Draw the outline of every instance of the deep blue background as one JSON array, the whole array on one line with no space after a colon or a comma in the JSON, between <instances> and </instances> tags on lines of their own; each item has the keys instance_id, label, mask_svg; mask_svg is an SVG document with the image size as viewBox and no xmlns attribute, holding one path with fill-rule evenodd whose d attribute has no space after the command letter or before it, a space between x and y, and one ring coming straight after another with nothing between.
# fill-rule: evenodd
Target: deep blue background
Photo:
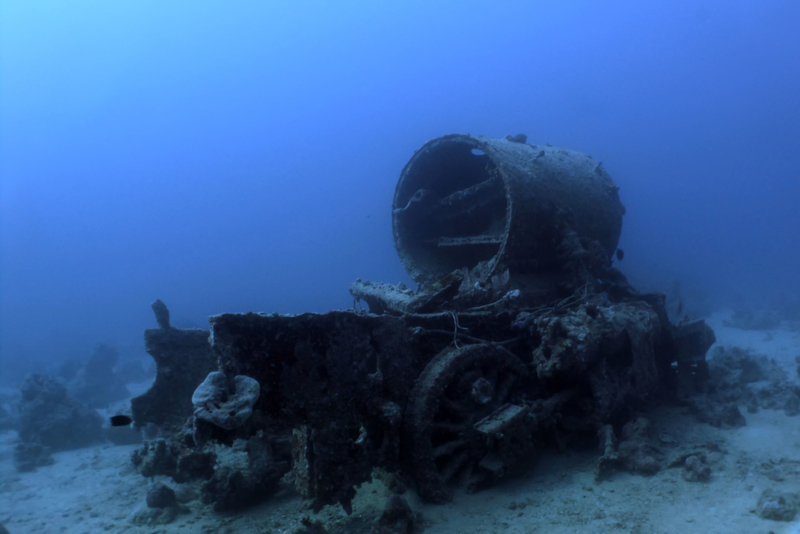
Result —
<instances>
[{"instance_id":1,"label":"deep blue background","mask_svg":"<svg viewBox=\"0 0 800 534\"><path fill-rule=\"evenodd\" d=\"M206 315L227 311L321 311L352 306L347 287L356 277L394 283L407 279L393 249L389 209L397 177L414 150L431 138L454 132L497 136L525 132L533 144L547 142L586 152L604 163L628 208L621 243L627 254L621 268L646 285L680 283L709 293L722 305L729 299L763 302L800 292L800 184L800 3L793 1L504 1L288 2L148 1L0 2L0 359L38 363L89 351L96 342L109 341L129 352L142 352L141 329L156 326L149 305L157 297L167 302L177 325L204 325Z\"/></svg>"}]
</instances>

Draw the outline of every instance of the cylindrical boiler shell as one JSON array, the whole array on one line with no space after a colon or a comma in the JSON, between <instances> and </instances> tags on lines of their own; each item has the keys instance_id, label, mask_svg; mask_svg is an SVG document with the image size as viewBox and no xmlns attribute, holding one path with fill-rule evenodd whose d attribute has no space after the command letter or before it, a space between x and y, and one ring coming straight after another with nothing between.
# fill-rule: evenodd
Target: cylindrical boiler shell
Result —
<instances>
[{"instance_id":1,"label":"cylindrical boiler shell","mask_svg":"<svg viewBox=\"0 0 800 534\"><path fill-rule=\"evenodd\" d=\"M528 273L540 275L560 272L564 265L558 250L566 234L576 235L583 244L596 240L610 259L618 244L624 211L616 186L600 162L578 152L556 147L526 144L510 140L455 134L431 140L418 150L403 169L396 188L393 204L393 229L395 244L400 258L411 278L422 286L432 283L456 269L472 269L482 262L485 277L509 269L511 275Z\"/></svg>"}]
</instances>

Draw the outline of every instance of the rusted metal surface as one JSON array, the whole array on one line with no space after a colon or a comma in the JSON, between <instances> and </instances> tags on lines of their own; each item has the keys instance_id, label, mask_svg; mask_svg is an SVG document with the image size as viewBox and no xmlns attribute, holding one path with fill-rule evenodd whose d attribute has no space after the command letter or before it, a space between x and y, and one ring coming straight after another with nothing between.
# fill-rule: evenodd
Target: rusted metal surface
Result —
<instances>
[{"instance_id":1,"label":"rusted metal surface","mask_svg":"<svg viewBox=\"0 0 800 534\"><path fill-rule=\"evenodd\" d=\"M483 275L489 277L510 268L512 276L524 274L557 274L572 262L590 269L609 262L617 246L625 210L619 199L618 189L600 162L576 151L544 145L532 145L511 140L456 134L433 139L417 151L402 171L393 200L393 227L395 244L404 266L414 280L424 286L437 280L454 270L466 267L471 269L483 262Z\"/></svg>"},{"instance_id":2,"label":"rusted metal surface","mask_svg":"<svg viewBox=\"0 0 800 534\"><path fill-rule=\"evenodd\" d=\"M543 447L586 446L609 428L631 420L642 408L696 387L714 333L703 323L670 324L661 294L639 294L610 262L619 238L624 210L613 182L599 162L571 150L525 144L524 135L503 140L454 134L430 141L417 152L402 172L393 204L394 238L400 257L419 289L358 280L349 288L356 302L365 301L370 309L296 315L222 314L210 318L210 338L215 362L214 395L196 395L196 399L221 396L237 394L236 380L252 379L253 394L236 425L214 423L192 439L191 423L171 443L179 458L201 453L213 444L247 443L269 452L258 463L277 476L291 467L295 488L317 508L338 502L349 512L356 487L368 480L376 467L406 477L425 501L444 502L450 498L453 484L462 483L472 492L497 483L518 466L531 464ZM180 342L179 331L167 328L145 334L154 357L167 352L166 344ZM159 364L159 377L173 369ZM180 403L191 405L190 391Z\"/></svg>"},{"instance_id":3,"label":"rusted metal surface","mask_svg":"<svg viewBox=\"0 0 800 534\"><path fill-rule=\"evenodd\" d=\"M192 395L197 387L203 382L209 373L217 369L216 357L210 349L208 341L209 331L197 329L177 329L169 325L169 311L159 299L153 306L160 328L144 330L145 348L155 361L157 372L154 382L145 393L131 400L131 409L135 427L142 427L148 424L156 425L164 431L170 431L181 427L193 415Z\"/></svg>"}]
</instances>

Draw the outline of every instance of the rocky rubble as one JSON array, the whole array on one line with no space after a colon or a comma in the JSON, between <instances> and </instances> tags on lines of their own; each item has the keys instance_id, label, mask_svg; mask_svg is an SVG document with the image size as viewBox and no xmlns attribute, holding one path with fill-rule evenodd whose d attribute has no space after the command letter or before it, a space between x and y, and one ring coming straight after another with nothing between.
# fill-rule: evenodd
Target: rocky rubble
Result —
<instances>
[{"instance_id":1,"label":"rocky rubble","mask_svg":"<svg viewBox=\"0 0 800 534\"><path fill-rule=\"evenodd\" d=\"M65 386L53 377L41 374L30 374L20 386L21 398L19 409L19 435L22 443L37 443L55 450L79 448L104 439L102 418L93 410L69 395Z\"/></svg>"}]
</instances>

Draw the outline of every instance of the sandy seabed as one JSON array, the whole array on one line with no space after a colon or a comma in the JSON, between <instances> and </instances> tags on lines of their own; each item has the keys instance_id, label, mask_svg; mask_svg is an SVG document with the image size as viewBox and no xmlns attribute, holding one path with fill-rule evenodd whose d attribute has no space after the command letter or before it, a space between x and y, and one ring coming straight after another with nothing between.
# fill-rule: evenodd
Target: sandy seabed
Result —
<instances>
[{"instance_id":1,"label":"sandy seabed","mask_svg":"<svg viewBox=\"0 0 800 534\"><path fill-rule=\"evenodd\" d=\"M748 425L728 431L700 423L677 408L664 408L645 414L657 434L673 449L712 445L721 452L708 482L689 482L682 477L682 468L666 468L648 478L621 472L600 483L594 482L598 451L573 452L541 457L533 469L491 490L471 495L458 491L450 504L426 506L410 490L404 495L413 509L422 513L424 533L632 533L636 534L699 533L800 533L800 517L789 523L762 519L755 512L759 497L766 488L781 492L800 492L800 416L788 417L783 411L763 410L750 414L741 406ZM383 509L389 492L380 480L361 486L353 503L353 514L348 516L338 507L327 507L315 516L286 484L268 502L235 514L217 514L198 500L187 503L188 511L166 526L141 526L130 522L137 511L146 508L145 498L150 482L134 470L129 458L136 447L104 445L54 454L55 463L28 473L17 473L12 463L12 449L18 437L14 431L0 433L0 520L12 534L43 533L85 534L106 532L145 533L224 533L259 534L293 532L305 517L321 521L330 532L368 533ZM746 348L771 357L786 370L793 382L798 382L796 356L800 356L800 330L789 327L768 332L735 330L722 325L728 314L720 313L707 319L721 346Z\"/></svg>"}]
</instances>

